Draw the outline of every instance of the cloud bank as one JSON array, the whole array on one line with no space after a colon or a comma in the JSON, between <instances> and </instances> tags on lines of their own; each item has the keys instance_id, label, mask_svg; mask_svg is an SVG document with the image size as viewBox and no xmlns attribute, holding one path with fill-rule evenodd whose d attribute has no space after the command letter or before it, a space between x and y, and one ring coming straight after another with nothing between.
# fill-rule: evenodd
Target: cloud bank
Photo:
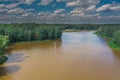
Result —
<instances>
[{"instance_id":1,"label":"cloud bank","mask_svg":"<svg viewBox=\"0 0 120 80\"><path fill-rule=\"evenodd\" d=\"M17 23L28 22L45 23L79 23L77 24L84 23L116 23L120 23L120 3L114 1L110 3L101 4L101 1L99 0L2 0L2 1L0 0L0 23L9 23L13 22Z\"/></svg>"}]
</instances>

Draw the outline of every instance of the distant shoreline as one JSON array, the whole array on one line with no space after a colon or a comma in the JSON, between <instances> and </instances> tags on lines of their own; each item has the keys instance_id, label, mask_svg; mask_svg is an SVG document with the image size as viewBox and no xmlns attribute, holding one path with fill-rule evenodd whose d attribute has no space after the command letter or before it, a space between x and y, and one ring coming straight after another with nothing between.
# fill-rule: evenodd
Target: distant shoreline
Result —
<instances>
[{"instance_id":1,"label":"distant shoreline","mask_svg":"<svg viewBox=\"0 0 120 80\"><path fill-rule=\"evenodd\" d=\"M67 30L63 30L63 32L81 32L92 31L96 31L94 30L83 30L71 29L65 29Z\"/></svg>"}]
</instances>

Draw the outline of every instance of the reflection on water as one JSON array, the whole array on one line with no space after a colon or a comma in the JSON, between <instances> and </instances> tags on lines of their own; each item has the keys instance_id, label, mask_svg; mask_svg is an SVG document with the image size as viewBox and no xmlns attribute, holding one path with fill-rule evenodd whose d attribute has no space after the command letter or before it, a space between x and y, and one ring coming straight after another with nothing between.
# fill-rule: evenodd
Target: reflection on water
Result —
<instances>
[{"instance_id":1,"label":"reflection on water","mask_svg":"<svg viewBox=\"0 0 120 80\"><path fill-rule=\"evenodd\" d=\"M11 49L16 50L28 50L39 49L43 50L44 49L46 49L44 50L49 49L54 47L54 43L57 43L55 44L58 48L61 44L61 40L54 40L56 41L52 41L38 42L31 42L21 43L15 44L12 46L10 46Z\"/></svg>"},{"instance_id":2,"label":"reflection on water","mask_svg":"<svg viewBox=\"0 0 120 80\"><path fill-rule=\"evenodd\" d=\"M62 37L62 43L64 43L66 45L65 43L72 44L72 43L76 45L76 44L85 45L85 44L91 44L92 45L93 44L94 45L95 44L95 45L101 45L101 44L105 44L105 41L101 39L103 39L97 36L97 35L93 35L93 32L90 31L90 32L65 32ZM76 43L76 44L75 43Z\"/></svg>"},{"instance_id":3,"label":"reflection on water","mask_svg":"<svg viewBox=\"0 0 120 80\"><path fill-rule=\"evenodd\" d=\"M81 32L64 32L63 31L62 40L49 41L43 42L31 42L16 44L10 46L11 51L8 51L9 55L9 60L4 65L0 66L0 80L116 80L120 80L120 75L119 77L120 71L120 52L112 49L108 47L103 39L93 34L93 31L86 31L88 32L83 31ZM20 64L20 68L19 66Z\"/></svg>"}]
</instances>

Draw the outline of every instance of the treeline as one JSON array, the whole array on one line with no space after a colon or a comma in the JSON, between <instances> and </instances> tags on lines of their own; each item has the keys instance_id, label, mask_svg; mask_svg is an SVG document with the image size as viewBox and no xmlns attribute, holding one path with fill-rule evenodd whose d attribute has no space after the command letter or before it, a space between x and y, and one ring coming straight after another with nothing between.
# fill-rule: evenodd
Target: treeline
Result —
<instances>
[{"instance_id":1,"label":"treeline","mask_svg":"<svg viewBox=\"0 0 120 80\"><path fill-rule=\"evenodd\" d=\"M97 33L104 37L108 38L109 40L109 45L113 47L119 47L120 49L120 24L115 24L117 25L100 25L102 26L98 29Z\"/></svg>"},{"instance_id":2,"label":"treeline","mask_svg":"<svg viewBox=\"0 0 120 80\"><path fill-rule=\"evenodd\" d=\"M100 25L96 24L63 24L62 27L63 25L64 29L69 29L82 30L94 30L98 29Z\"/></svg>"},{"instance_id":3,"label":"treeline","mask_svg":"<svg viewBox=\"0 0 120 80\"><path fill-rule=\"evenodd\" d=\"M0 34L3 35L8 36L10 41L10 43L16 42L27 41L43 40L47 40L47 39L51 40L61 38L62 33L61 29L62 31L62 27L60 27L56 25L49 25L41 24L43 25L35 24L1 24L0 27Z\"/></svg>"},{"instance_id":4,"label":"treeline","mask_svg":"<svg viewBox=\"0 0 120 80\"><path fill-rule=\"evenodd\" d=\"M99 26L97 25L83 24L85 25L79 24L43 24L27 23L23 23L21 24L0 24L0 35L4 35L9 37L10 43L16 42L27 41L43 40L52 40L56 39L61 38L62 32L62 30L69 29L85 30L94 30L99 28Z\"/></svg>"}]
</instances>

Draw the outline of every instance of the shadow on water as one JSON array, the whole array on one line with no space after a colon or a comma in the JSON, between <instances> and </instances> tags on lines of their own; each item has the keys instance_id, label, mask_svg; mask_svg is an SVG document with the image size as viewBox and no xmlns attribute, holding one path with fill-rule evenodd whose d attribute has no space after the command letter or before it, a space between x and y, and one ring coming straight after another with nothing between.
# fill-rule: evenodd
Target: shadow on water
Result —
<instances>
[{"instance_id":1,"label":"shadow on water","mask_svg":"<svg viewBox=\"0 0 120 80\"><path fill-rule=\"evenodd\" d=\"M17 53L13 54L9 54L8 57L8 61L5 63L15 63L18 62L16 63L24 61L26 58L29 58L29 56L25 56L24 54L20 53Z\"/></svg>"},{"instance_id":2,"label":"shadow on water","mask_svg":"<svg viewBox=\"0 0 120 80\"><path fill-rule=\"evenodd\" d=\"M21 67L17 65L14 65L10 66L0 66L0 77L4 76L10 73L11 74L18 71L20 68Z\"/></svg>"},{"instance_id":3,"label":"shadow on water","mask_svg":"<svg viewBox=\"0 0 120 80\"><path fill-rule=\"evenodd\" d=\"M9 50L6 51L6 53L11 53L9 52L14 50L17 51L22 50L26 50L39 49L50 49L54 47L54 41L56 43L56 47L60 47L61 45L61 40L59 39L57 40L47 41L39 42L41 41L35 42L26 42L14 44L10 46L9 45Z\"/></svg>"}]
</instances>

